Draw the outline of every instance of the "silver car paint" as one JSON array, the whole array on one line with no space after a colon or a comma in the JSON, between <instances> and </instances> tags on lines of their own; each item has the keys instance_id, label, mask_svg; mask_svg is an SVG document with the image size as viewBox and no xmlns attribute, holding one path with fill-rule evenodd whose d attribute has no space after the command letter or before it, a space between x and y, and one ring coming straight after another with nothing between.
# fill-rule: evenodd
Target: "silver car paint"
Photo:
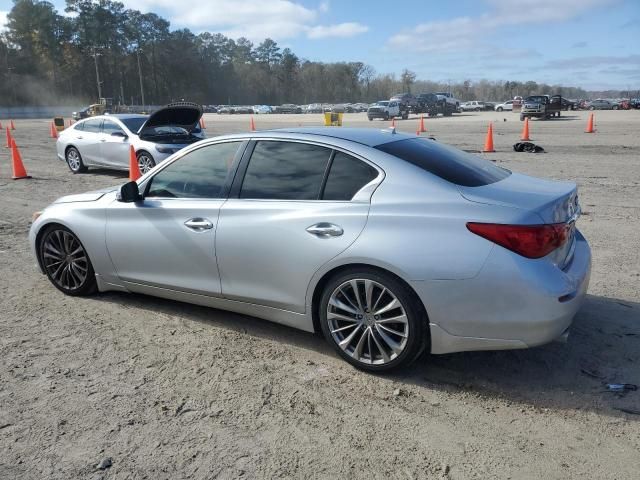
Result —
<instances>
[{"instance_id":1,"label":"silver car paint","mask_svg":"<svg viewBox=\"0 0 640 480\"><path fill-rule=\"evenodd\" d=\"M86 166L105 167L120 170L129 170L129 148L132 144L136 152L143 151L150 153L157 165L167 159L174 153L191 144L176 144L166 145L174 151L169 153L161 153L156 148L156 143L140 139L138 135L127 128L117 115L102 115L84 119L60 132L56 145L58 159L65 161L65 154L68 147L72 146L78 149ZM100 119L114 122L127 134L128 138L123 138L100 132L89 132L74 129L77 125L93 119ZM123 116L146 118L145 115L132 115Z\"/></svg>"},{"instance_id":2,"label":"silver car paint","mask_svg":"<svg viewBox=\"0 0 640 480\"><path fill-rule=\"evenodd\" d=\"M210 139L188 147L138 180L141 190L153 175L194 148L227 139L274 138L325 144L366 159L380 170L381 176L361 191L352 202L291 202L230 199L226 201L185 201L183 207L166 210L148 200L137 205L118 203L115 192L86 195L85 200L51 204L33 224L29 236L35 254L36 235L46 223L58 222L72 229L82 241L94 265L100 290L134 291L249 314L313 332L312 301L317 284L335 268L356 263L383 267L408 282L425 305L429 317L432 353L479 349L522 348L550 341L564 333L584 297L588 285L591 257L587 242L578 232L571 246L570 261L561 269L548 258L529 260L466 231L466 221L533 224L541 223L540 214L508 205L514 198L499 206L466 200L458 189L443 180L359 142L377 136L373 129L371 133L353 134L355 141L299 131L259 132ZM318 239L306 232L306 227L325 220L343 227L346 236ZM204 217L216 222L211 234L187 231L182 223L193 216ZM181 262L167 261L162 268L148 264L176 256ZM210 247L201 239L216 236ZM210 262L215 256L219 274ZM176 267L182 275L171 275ZM155 241L152 253L148 246ZM544 180L536 188L544 188Z\"/></svg>"}]
</instances>

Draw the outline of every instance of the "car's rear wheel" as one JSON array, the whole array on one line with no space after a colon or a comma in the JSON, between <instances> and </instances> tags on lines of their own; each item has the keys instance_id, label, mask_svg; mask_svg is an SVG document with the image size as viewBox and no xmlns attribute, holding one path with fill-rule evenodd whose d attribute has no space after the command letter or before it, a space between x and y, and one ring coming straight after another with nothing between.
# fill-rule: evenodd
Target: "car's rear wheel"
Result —
<instances>
[{"instance_id":1,"label":"car's rear wheel","mask_svg":"<svg viewBox=\"0 0 640 480\"><path fill-rule=\"evenodd\" d=\"M94 293L97 287L94 271L85 248L75 234L65 227L57 224L46 229L41 238L39 245L39 253L42 266L51 283L65 294L76 296L87 295Z\"/></svg>"},{"instance_id":2,"label":"car's rear wheel","mask_svg":"<svg viewBox=\"0 0 640 480\"><path fill-rule=\"evenodd\" d=\"M137 155L137 159L140 172L144 175L156 165L155 161L151 154L145 151L140 151Z\"/></svg>"},{"instance_id":3,"label":"car's rear wheel","mask_svg":"<svg viewBox=\"0 0 640 480\"><path fill-rule=\"evenodd\" d=\"M374 270L362 269L354 269L338 275L331 279L326 285L321 298L319 316L323 333L328 342L333 346L340 356L356 367L364 370L381 372L407 365L417 358L426 345L426 333L427 323L423 310L412 292L399 280L388 274Z\"/></svg>"},{"instance_id":4,"label":"car's rear wheel","mask_svg":"<svg viewBox=\"0 0 640 480\"><path fill-rule=\"evenodd\" d=\"M84 164L81 156L78 150L74 147L69 147L65 153L65 159L67 164L69 168L74 174L86 172L87 168Z\"/></svg>"}]
</instances>

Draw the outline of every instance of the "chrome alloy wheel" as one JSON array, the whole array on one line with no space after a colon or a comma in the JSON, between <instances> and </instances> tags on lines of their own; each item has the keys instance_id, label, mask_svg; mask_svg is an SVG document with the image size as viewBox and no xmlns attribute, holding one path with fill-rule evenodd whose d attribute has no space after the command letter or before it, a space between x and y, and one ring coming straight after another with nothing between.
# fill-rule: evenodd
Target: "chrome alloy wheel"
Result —
<instances>
[{"instance_id":1,"label":"chrome alloy wheel","mask_svg":"<svg viewBox=\"0 0 640 480\"><path fill-rule=\"evenodd\" d=\"M409 323L405 309L393 292L383 285L370 279L351 279L341 284L334 290L329 298L327 309L327 321L330 333L338 346L348 355L358 362L374 365L383 365L392 361L402 353L406 346L409 335Z\"/></svg>"},{"instance_id":2,"label":"chrome alloy wheel","mask_svg":"<svg viewBox=\"0 0 640 480\"><path fill-rule=\"evenodd\" d=\"M87 255L83 247L77 238L71 233L65 230L51 230L43 241L42 254L43 265L50 277L56 284L60 288L67 291L73 291L78 289L84 285L87 278L89 267Z\"/></svg>"},{"instance_id":3,"label":"chrome alloy wheel","mask_svg":"<svg viewBox=\"0 0 640 480\"><path fill-rule=\"evenodd\" d=\"M138 156L138 163L141 174L145 174L155 166L155 162L154 161L148 154L143 153Z\"/></svg>"},{"instance_id":4,"label":"chrome alloy wheel","mask_svg":"<svg viewBox=\"0 0 640 480\"><path fill-rule=\"evenodd\" d=\"M67 162L72 171L78 171L81 167L81 162L80 157L78 151L73 148L72 148L68 150L67 155Z\"/></svg>"}]
</instances>

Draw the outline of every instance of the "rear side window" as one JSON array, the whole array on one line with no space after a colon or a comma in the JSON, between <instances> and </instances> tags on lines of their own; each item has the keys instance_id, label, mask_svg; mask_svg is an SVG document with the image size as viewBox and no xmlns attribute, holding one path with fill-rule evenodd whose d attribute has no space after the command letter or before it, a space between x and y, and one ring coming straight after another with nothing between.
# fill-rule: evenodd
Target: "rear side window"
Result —
<instances>
[{"instance_id":1,"label":"rear side window","mask_svg":"<svg viewBox=\"0 0 640 480\"><path fill-rule=\"evenodd\" d=\"M301 143L273 141L259 141L256 145L250 159L240 192L240 198L251 199L310 200L315 200L319 198L322 182L331 153L330 149L319 146Z\"/></svg>"},{"instance_id":2,"label":"rear side window","mask_svg":"<svg viewBox=\"0 0 640 480\"><path fill-rule=\"evenodd\" d=\"M103 123L102 128L103 133L110 134L114 132L122 132L122 130L120 126L114 122L105 120Z\"/></svg>"},{"instance_id":3,"label":"rear side window","mask_svg":"<svg viewBox=\"0 0 640 480\"><path fill-rule=\"evenodd\" d=\"M375 148L386 153L391 154L447 181L460 186L471 187L481 186L497 182L509 176L509 171L498 167L479 157L433 141L415 138L386 143L376 146Z\"/></svg>"},{"instance_id":4,"label":"rear side window","mask_svg":"<svg viewBox=\"0 0 640 480\"><path fill-rule=\"evenodd\" d=\"M84 130L84 122L81 122L74 124L73 127L75 130L79 130L80 131Z\"/></svg>"},{"instance_id":5,"label":"rear side window","mask_svg":"<svg viewBox=\"0 0 640 480\"><path fill-rule=\"evenodd\" d=\"M336 152L330 168L323 194L322 199L327 200L346 201L351 200L356 193L363 187L378 176L377 170L369 165L347 154L340 152Z\"/></svg>"}]
</instances>

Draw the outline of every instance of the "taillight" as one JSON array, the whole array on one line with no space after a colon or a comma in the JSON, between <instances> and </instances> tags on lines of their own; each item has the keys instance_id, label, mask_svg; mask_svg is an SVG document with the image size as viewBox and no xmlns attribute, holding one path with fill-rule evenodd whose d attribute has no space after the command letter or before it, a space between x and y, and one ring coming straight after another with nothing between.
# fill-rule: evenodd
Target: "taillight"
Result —
<instances>
[{"instance_id":1,"label":"taillight","mask_svg":"<svg viewBox=\"0 0 640 480\"><path fill-rule=\"evenodd\" d=\"M467 226L468 230L501 246L528 258L541 258L560 247L569 239L571 224L564 223L540 225L513 225L478 223L469 222Z\"/></svg>"}]
</instances>

